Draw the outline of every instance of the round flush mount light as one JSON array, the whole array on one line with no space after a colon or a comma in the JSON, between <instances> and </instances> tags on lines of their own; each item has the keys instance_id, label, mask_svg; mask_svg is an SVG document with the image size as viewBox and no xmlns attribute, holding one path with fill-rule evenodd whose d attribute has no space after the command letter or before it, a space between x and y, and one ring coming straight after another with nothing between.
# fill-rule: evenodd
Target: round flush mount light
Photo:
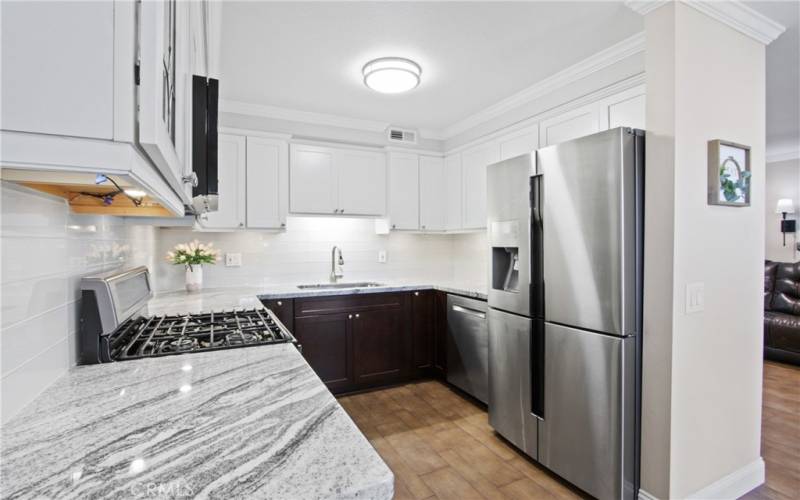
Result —
<instances>
[{"instance_id":1,"label":"round flush mount light","mask_svg":"<svg viewBox=\"0 0 800 500\"><path fill-rule=\"evenodd\" d=\"M396 57L385 57L370 61L363 66L362 72L366 86L378 92L392 94L408 91L418 86L420 82L421 68L417 63L408 59Z\"/></svg>"}]
</instances>

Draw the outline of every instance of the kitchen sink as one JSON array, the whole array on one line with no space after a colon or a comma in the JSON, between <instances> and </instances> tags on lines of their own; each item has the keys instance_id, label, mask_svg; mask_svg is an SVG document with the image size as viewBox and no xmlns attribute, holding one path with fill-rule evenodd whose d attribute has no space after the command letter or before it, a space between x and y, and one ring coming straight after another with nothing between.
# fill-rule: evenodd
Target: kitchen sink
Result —
<instances>
[{"instance_id":1,"label":"kitchen sink","mask_svg":"<svg viewBox=\"0 0 800 500\"><path fill-rule=\"evenodd\" d=\"M316 289L320 290L329 289L337 289L360 288L368 288L384 286L382 283L372 282L345 282L341 283L330 283L310 284L298 285L298 289Z\"/></svg>"}]
</instances>

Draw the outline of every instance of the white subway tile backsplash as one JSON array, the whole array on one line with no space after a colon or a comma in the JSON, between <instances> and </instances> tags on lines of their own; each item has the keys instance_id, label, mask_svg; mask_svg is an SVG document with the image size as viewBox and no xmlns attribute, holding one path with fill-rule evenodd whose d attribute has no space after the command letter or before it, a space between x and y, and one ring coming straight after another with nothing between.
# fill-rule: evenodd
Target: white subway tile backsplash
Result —
<instances>
[{"instance_id":1,"label":"white subway tile backsplash","mask_svg":"<svg viewBox=\"0 0 800 500\"><path fill-rule=\"evenodd\" d=\"M70 214L66 201L3 181L1 190L0 237L2 252L0 297L2 310L2 323L0 327L0 375L2 421L9 419L76 362L76 342L78 315L80 304L79 284L81 277L113 268L149 264L155 252L155 229L148 226L127 226L122 219L112 217Z\"/></svg>"}]
</instances>

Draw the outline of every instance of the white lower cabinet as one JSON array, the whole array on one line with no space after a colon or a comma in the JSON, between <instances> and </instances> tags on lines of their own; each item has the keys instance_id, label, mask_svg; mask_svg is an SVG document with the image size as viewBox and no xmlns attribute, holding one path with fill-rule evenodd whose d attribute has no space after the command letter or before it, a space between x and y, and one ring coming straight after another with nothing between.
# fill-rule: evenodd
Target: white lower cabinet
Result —
<instances>
[{"instance_id":1,"label":"white lower cabinet","mask_svg":"<svg viewBox=\"0 0 800 500\"><path fill-rule=\"evenodd\" d=\"M419 162L419 221L420 229L424 231L440 231L445 230L445 211L446 207L445 200L446 184L444 165L444 159L440 157L422 155Z\"/></svg>"},{"instance_id":2,"label":"white lower cabinet","mask_svg":"<svg viewBox=\"0 0 800 500\"><path fill-rule=\"evenodd\" d=\"M463 229L480 229L486 227L487 209L487 166L500 160L500 146L495 140L464 151L461 155L462 159L463 191Z\"/></svg>"},{"instance_id":3,"label":"white lower cabinet","mask_svg":"<svg viewBox=\"0 0 800 500\"><path fill-rule=\"evenodd\" d=\"M201 220L201 225L208 229L227 229L244 228L246 221L246 206L244 193L246 192L246 150L247 144L246 137L237 135L219 134L218 139L218 211L207 213Z\"/></svg>"},{"instance_id":4,"label":"white lower cabinet","mask_svg":"<svg viewBox=\"0 0 800 500\"><path fill-rule=\"evenodd\" d=\"M286 141L282 140L250 136L246 141L246 224L248 228L263 229L278 229L285 228L288 208L288 145Z\"/></svg>"},{"instance_id":5,"label":"white lower cabinet","mask_svg":"<svg viewBox=\"0 0 800 500\"><path fill-rule=\"evenodd\" d=\"M411 153L391 152L388 154L389 186L389 221L391 229L398 230L419 230L420 218L420 184L419 155Z\"/></svg>"},{"instance_id":6,"label":"white lower cabinet","mask_svg":"<svg viewBox=\"0 0 800 500\"><path fill-rule=\"evenodd\" d=\"M366 150L299 144L292 144L290 150L290 212L297 214L356 215L370 215L379 216L386 214L386 164L384 152Z\"/></svg>"}]
</instances>

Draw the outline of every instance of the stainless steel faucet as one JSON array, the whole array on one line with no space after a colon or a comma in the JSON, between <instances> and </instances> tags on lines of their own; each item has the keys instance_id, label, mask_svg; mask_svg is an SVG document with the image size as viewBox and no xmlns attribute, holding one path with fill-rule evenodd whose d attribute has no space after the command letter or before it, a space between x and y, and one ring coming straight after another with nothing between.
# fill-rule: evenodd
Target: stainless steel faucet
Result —
<instances>
[{"instance_id":1,"label":"stainless steel faucet","mask_svg":"<svg viewBox=\"0 0 800 500\"><path fill-rule=\"evenodd\" d=\"M340 267L344 265L341 249L337 246L333 246L331 253L331 266L330 283L336 283L338 279L343 277L343 271ZM338 250L338 259L339 271L337 274L336 267L337 262L336 259L336 254Z\"/></svg>"}]
</instances>

